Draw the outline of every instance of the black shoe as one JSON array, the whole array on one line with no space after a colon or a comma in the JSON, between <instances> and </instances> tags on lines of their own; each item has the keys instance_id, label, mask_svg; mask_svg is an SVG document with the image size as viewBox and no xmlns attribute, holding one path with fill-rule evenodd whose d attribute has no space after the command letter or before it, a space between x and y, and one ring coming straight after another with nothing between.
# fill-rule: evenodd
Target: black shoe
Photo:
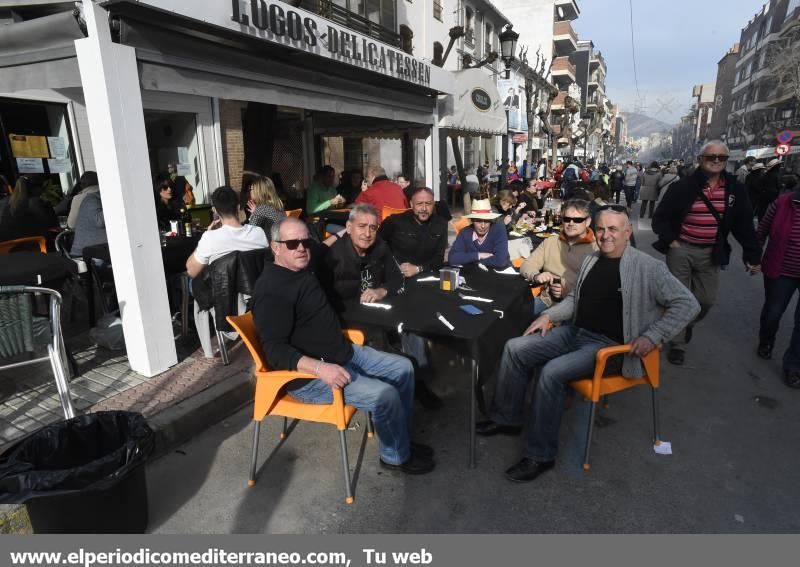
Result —
<instances>
[{"instance_id":1,"label":"black shoe","mask_svg":"<svg viewBox=\"0 0 800 567\"><path fill-rule=\"evenodd\" d=\"M787 386L793 389L800 389L800 371L795 370L793 371L784 371L784 376L783 380L786 385Z\"/></svg>"},{"instance_id":2,"label":"black shoe","mask_svg":"<svg viewBox=\"0 0 800 567\"><path fill-rule=\"evenodd\" d=\"M443 405L442 399L429 389L425 382L419 381L415 385L415 398L425 409L432 410L439 410Z\"/></svg>"},{"instance_id":3,"label":"black shoe","mask_svg":"<svg viewBox=\"0 0 800 567\"><path fill-rule=\"evenodd\" d=\"M475 429L477 434L481 436L493 436L499 434L513 436L519 435L522 430L522 426L511 426L498 424L491 420L487 420L476 423Z\"/></svg>"},{"instance_id":4,"label":"black shoe","mask_svg":"<svg viewBox=\"0 0 800 567\"><path fill-rule=\"evenodd\" d=\"M508 480L515 482L528 482L535 479L544 472L554 467L555 460L540 462L535 461L529 458L524 458L516 464L505 471L505 475Z\"/></svg>"},{"instance_id":5,"label":"black shoe","mask_svg":"<svg viewBox=\"0 0 800 567\"><path fill-rule=\"evenodd\" d=\"M771 360L772 356L773 345L771 344L762 343L758 345L757 352L757 356L765 360Z\"/></svg>"},{"instance_id":6,"label":"black shoe","mask_svg":"<svg viewBox=\"0 0 800 567\"><path fill-rule=\"evenodd\" d=\"M412 451L410 458L403 463L398 465L390 464L380 460L380 466L388 470L397 471L410 475L422 475L431 472L435 467L434 461L429 458L422 457L421 455Z\"/></svg>"},{"instance_id":7,"label":"black shoe","mask_svg":"<svg viewBox=\"0 0 800 567\"><path fill-rule=\"evenodd\" d=\"M412 441L410 444L411 451L421 457L429 459L433 457L435 453L433 448L427 445L421 443L417 443Z\"/></svg>"},{"instance_id":8,"label":"black shoe","mask_svg":"<svg viewBox=\"0 0 800 567\"><path fill-rule=\"evenodd\" d=\"M688 326L685 330L685 334L684 339L687 344L691 342L693 335L693 328L692 326Z\"/></svg>"},{"instance_id":9,"label":"black shoe","mask_svg":"<svg viewBox=\"0 0 800 567\"><path fill-rule=\"evenodd\" d=\"M671 364L680 366L684 364L685 354L683 350L677 348L673 348L669 350L667 357L668 360Z\"/></svg>"}]
</instances>

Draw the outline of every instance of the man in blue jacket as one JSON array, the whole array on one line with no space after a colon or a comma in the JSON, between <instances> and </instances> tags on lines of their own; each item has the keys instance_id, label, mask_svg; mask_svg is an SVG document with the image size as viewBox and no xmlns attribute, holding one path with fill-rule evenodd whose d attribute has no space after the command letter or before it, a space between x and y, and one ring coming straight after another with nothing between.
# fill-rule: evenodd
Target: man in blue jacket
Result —
<instances>
[{"instance_id":1,"label":"man in blue jacket","mask_svg":"<svg viewBox=\"0 0 800 567\"><path fill-rule=\"evenodd\" d=\"M471 214L465 216L472 220L472 225L463 229L458 235L449 252L448 263L452 265L466 265L474 263L480 263L490 268L503 269L510 265L507 233L504 225L493 223L501 215L492 211L490 200L474 200Z\"/></svg>"}]
</instances>

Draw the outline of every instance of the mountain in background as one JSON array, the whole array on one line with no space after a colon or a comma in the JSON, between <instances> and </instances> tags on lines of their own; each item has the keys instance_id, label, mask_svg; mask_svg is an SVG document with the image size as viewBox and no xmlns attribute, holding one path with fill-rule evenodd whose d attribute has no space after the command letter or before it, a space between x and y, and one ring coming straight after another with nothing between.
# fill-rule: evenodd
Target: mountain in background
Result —
<instances>
[{"instance_id":1,"label":"mountain in background","mask_svg":"<svg viewBox=\"0 0 800 567\"><path fill-rule=\"evenodd\" d=\"M654 133L668 132L672 129L671 125L643 114L632 112L621 112L627 123L628 136L631 138L638 138L648 136Z\"/></svg>"}]
</instances>

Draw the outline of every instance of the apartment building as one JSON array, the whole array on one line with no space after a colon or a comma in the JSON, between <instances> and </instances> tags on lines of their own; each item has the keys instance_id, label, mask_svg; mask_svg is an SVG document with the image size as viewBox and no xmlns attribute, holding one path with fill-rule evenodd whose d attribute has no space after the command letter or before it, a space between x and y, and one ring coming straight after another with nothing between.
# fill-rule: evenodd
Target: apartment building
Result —
<instances>
[{"instance_id":1,"label":"apartment building","mask_svg":"<svg viewBox=\"0 0 800 567\"><path fill-rule=\"evenodd\" d=\"M736 76L736 66L739 56L740 46L736 42L718 62L715 90L714 113L707 134L709 139L720 139L726 136L727 128L727 119L732 106L732 91Z\"/></svg>"}]
</instances>

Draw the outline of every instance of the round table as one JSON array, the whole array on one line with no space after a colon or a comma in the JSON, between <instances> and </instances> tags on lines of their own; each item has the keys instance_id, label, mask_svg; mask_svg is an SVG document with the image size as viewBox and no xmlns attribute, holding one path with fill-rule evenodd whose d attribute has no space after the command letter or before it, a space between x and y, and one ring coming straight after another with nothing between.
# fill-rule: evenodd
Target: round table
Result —
<instances>
[{"instance_id":1,"label":"round table","mask_svg":"<svg viewBox=\"0 0 800 567\"><path fill-rule=\"evenodd\" d=\"M42 285L50 288L62 282L65 278L77 273L77 267L75 263L58 254L43 254L39 252L24 251L0 256L0 285Z\"/></svg>"}]
</instances>

